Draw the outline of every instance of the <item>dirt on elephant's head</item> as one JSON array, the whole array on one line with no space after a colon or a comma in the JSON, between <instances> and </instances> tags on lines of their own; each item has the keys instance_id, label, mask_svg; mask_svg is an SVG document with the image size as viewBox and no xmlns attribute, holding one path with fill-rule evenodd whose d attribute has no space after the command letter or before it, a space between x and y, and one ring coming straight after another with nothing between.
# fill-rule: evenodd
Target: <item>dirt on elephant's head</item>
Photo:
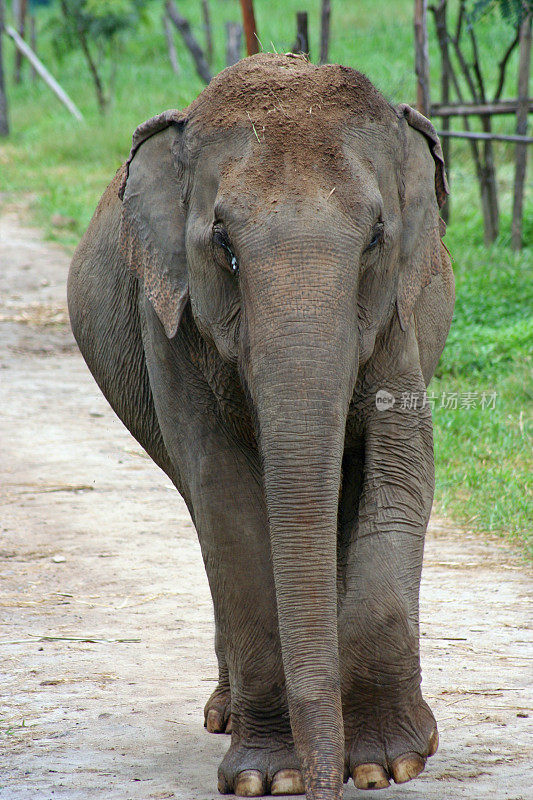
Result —
<instances>
[{"instance_id":1,"label":"dirt on elephant's head","mask_svg":"<svg viewBox=\"0 0 533 800\"><path fill-rule=\"evenodd\" d=\"M258 125L271 127L282 122L281 117L291 120L303 128L315 128L317 120L313 116L323 117L337 122L349 115L372 121L382 121L391 114L391 109L387 102L365 75L350 68L339 65L315 66L302 56L262 53L243 60L219 73L189 107L189 116L194 116L196 111L201 111L204 120L220 125L231 125L255 114Z\"/></svg>"},{"instance_id":2,"label":"dirt on elephant's head","mask_svg":"<svg viewBox=\"0 0 533 800\"><path fill-rule=\"evenodd\" d=\"M342 163L341 147L343 126L350 121L362 126L374 124L393 125L396 117L393 109L365 75L350 68L338 65L315 66L300 56L262 53L243 60L219 73L184 113L191 123L214 129L248 128L257 144L271 159L273 154L281 154L289 150L296 166L300 162L304 172L311 158L323 162L315 166L333 169Z\"/></svg>"}]
</instances>

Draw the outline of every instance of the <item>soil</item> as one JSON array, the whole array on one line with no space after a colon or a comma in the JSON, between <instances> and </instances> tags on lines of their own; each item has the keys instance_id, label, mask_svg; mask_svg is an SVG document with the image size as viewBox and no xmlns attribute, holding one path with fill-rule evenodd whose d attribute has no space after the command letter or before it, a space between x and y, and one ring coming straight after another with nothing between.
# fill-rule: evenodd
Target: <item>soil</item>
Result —
<instances>
[{"instance_id":1,"label":"soil","mask_svg":"<svg viewBox=\"0 0 533 800\"><path fill-rule=\"evenodd\" d=\"M206 733L201 709L216 683L211 602L195 532L185 507L174 488L129 435L107 405L79 355L68 326L64 293L69 257L60 247L42 242L38 232L21 226L19 208L6 208L0 220L0 472L2 508L0 523L0 694L0 797L4 800L147 800L151 798L216 799L216 769L229 743L227 736ZM421 598L422 657L425 695L437 716L442 744L421 778L409 784L366 794L366 798L426 800L457 798L511 800L533 798L531 760L531 637L527 630L530 577L519 554L506 544L433 518L428 534ZM344 792L347 799L362 795L351 784Z\"/></svg>"}]
</instances>

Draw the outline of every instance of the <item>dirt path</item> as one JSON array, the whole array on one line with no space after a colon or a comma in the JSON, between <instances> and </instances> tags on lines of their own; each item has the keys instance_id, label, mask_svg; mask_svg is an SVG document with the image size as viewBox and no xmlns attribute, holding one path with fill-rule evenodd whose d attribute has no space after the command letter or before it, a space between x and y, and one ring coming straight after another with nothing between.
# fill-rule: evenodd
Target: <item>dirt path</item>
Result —
<instances>
[{"instance_id":1,"label":"dirt path","mask_svg":"<svg viewBox=\"0 0 533 800\"><path fill-rule=\"evenodd\" d=\"M228 744L228 737L208 735L202 727L202 706L214 685L216 676L211 605L196 537L184 504L163 474L152 464L108 408L77 352L66 321L64 290L68 259L60 248L40 242L38 232L20 227L15 213L4 212L0 221L0 475L2 508L0 522L0 797L4 800L147 800L151 798L216 799L216 768ZM531 671L533 656L527 629L529 576L519 558L507 545L455 530L434 519L428 536L422 593L422 643L425 693L438 718L442 746L421 779L405 786L366 794L366 798L507 800L533 797L531 762ZM350 785L345 797L364 796Z\"/></svg>"}]
</instances>

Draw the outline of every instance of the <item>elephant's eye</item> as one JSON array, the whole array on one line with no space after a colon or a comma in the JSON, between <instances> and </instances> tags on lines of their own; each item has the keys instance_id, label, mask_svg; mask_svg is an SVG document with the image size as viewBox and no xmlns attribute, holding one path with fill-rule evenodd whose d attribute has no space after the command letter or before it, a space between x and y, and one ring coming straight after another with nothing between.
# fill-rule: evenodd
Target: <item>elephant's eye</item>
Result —
<instances>
[{"instance_id":1,"label":"elephant's eye","mask_svg":"<svg viewBox=\"0 0 533 800\"><path fill-rule=\"evenodd\" d=\"M223 226L219 223L215 223L213 227L213 242L217 248L221 248L224 252L224 256L227 266L233 275L237 275L239 271L239 267L237 259L232 249L227 232Z\"/></svg>"},{"instance_id":2,"label":"elephant's eye","mask_svg":"<svg viewBox=\"0 0 533 800\"><path fill-rule=\"evenodd\" d=\"M378 244L381 239L383 235L384 226L382 222L378 222L374 226L372 230L372 237L370 242L366 247L364 252L367 252L371 250Z\"/></svg>"}]
</instances>

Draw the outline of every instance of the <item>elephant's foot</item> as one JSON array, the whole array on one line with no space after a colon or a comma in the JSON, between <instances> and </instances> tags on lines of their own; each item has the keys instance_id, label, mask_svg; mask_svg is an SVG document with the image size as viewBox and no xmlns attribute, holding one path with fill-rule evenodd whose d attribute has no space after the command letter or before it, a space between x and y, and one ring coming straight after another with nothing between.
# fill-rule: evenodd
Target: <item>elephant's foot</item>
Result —
<instances>
[{"instance_id":1,"label":"elephant's foot","mask_svg":"<svg viewBox=\"0 0 533 800\"><path fill-rule=\"evenodd\" d=\"M204 725L209 733L225 733L230 734L232 729L231 716L231 697L229 684L220 682L208 700L204 708Z\"/></svg>"},{"instance_id":2,"label":"elephant's foot","mask_svg":"<svg viewBox=\"0 0 533 800\"><path fill-rule=\"evenodd\" d=\"M299 767L299 762L293 745L272 741L271 743L258 746L255 742L248 745L241 743L233 743L218 769L218 790L223 794L233 794L244 797L271 795L296 795L305 793L303 780Z\"/></svg>"},{"instance_id":3,"label":"elephant's foot","mask_svg":"<svg viewBox=\"0 0 533 800\"><path fill-rule=\"evenodd\" d=\"M419 693L415 700L400 706L397 699L390 707L373 708L370 712L366 709L355 709L345 716L346 750L345 781L351 776L358 789L378 789L388 787L391 779L398 783L403 783L412 779L422 772L427 758L436 752L438 745L438 735L436 722L430 709Z\"/></svg>"}]
</instances>

